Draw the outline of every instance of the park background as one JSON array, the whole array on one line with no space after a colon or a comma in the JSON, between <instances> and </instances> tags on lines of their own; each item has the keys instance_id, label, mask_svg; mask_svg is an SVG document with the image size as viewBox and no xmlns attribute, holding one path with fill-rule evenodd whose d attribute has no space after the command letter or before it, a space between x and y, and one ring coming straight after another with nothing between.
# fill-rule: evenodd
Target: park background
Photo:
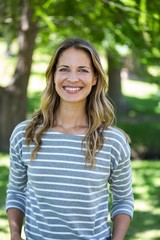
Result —
<instances>
[{"instance_id":1,"label":"park background","mask_svg":"<svg viewBox=\"0 0 160 240\"><path fill-rule=\"evenodd\" d=\"M9 166L9 137L16 124L29 117L40 104L40 97L45 85L45 71L56 46L60 41L67 37L79 37L84 38L92 42L99 52L108 78L109 86L108 94L115 106L117 117L117 125L125 130L131 138L133 177L133 184L135 195L135 214L125 240L160 240L160 145L159 141L160 131L160 37L160 1L138 0L121 0L117 1L103 0L34 0L0 0L0 7L0 240L9 240L9 232L7 219L5 211L5 203Z\"/></svg>"}]
</instances>

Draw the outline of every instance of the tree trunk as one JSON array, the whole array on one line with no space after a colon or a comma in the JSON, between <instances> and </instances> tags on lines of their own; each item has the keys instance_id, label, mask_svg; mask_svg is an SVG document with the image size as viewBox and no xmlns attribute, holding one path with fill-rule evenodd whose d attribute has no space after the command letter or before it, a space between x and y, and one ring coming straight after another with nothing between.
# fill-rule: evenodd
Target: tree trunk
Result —
<instances>
[{"instance_id":1,"label":"tree trunk","mask_svg":"<svg viewBox=\"0 0 160 240\"><path fill-rule=\"evenodd\" d=\"M27 87L29 79L31 68L33 51L34 51L36 35L37 35L37 24L33 20L33 11L29 5L28 0L23 0L23 6L22 15L19 34L18 39L19 52L18 57L16 68L10 83L7 87L4 88L0 87L0 114L1 112L0 121L0 151L4 152L8 152L9 146L9 139L12 132L15 126L20 122L25 119L26 115L27 107Z\"/></svg>"},{"instance_id":2,"label":"tree trunk","mask_svg":"<svg viewBox=\"0 0 160 240\"><path fill-rule=\"evenodd\" d=\"M115 53L108 52L107 56L108 66L108 71L109 85L108 94L111 101L114 106L117 113L119 114L122 112L126 112L127 109L128 111L128 106L122 94L121 83L121 67L122 65L120 57L114 52Z\"/></svg>"}]
</instances>

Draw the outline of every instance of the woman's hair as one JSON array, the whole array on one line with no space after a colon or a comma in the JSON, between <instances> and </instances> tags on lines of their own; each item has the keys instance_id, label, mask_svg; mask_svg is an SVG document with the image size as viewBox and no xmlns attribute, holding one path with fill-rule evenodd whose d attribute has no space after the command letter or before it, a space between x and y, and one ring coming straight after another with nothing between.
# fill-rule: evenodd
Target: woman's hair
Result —
<instances>
[{"instance_id":1,"label":"woman's hair","mask_svg":"<svg viewBox=\"0 0 160 240\"><path fill-rule=\"evenodd\" d=\"M41 146L41 137L42 133L53 126L55 120L56 112L59 106L60 98L55 89L54 79L54 75L56 70L57 63L62 52L71 47L76 49L80 49L86 52L89 56L91 60L96 78L97 80L96 85L93 86L91 91L87 99L86 107L86 111L88 118L88 124L89 122L88 130L83 140L83 146L85 146L86 152L86 161L90 161L90 165L93 167L95 164L95 156L96 152L100 150L103 146L104 140L103 132L109 125L113 125L115 118L113 107L109 101L106 97L106 93L108 89L107 81L106 76L102 67L99 56L97 52L93 46L85 40L81 39L74 38L72 39L68 39L62 42L55 51L53 56L50 62L46 72L46 87L42 94L41 103L41 108L34 114L32 119L27 126L26 131L26 141L28 146L34 141L35 145L31 155L31 159L35 158L37 153Z\"/></svg>"}]
</instances>

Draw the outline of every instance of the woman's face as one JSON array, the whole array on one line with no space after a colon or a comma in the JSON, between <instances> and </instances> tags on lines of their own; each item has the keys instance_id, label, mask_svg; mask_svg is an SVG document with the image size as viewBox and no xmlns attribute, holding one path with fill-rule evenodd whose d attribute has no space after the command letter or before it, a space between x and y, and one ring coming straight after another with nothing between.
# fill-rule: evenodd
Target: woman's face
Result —
<instances>
[{"instance_id":1,"label":"woman's face","mask_svg":"<svg viewBox=\"0 0 160 240\"><path fill-rule=\"evenodd\" d=\"M55 88L58 95L60 96L61 102L76 103L82 104L86 103L87 96L91 93L92 86L96 84L96 78L94 74L92 65L91 60L88 54L84 51L80 49L76 49L71 47L63 51L60 56L57 63L56 70L54 77Z\"/></svg>"}]
</instances>

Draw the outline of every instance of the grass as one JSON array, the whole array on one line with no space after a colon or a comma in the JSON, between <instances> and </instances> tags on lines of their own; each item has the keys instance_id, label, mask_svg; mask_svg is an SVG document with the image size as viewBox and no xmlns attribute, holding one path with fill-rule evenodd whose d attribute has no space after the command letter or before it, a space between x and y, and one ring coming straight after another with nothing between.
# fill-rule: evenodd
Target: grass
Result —
<instances>
[{"instance_id":1,"label":"grass","mask_svg":"<svg viewBox=\"0 0 160 240\"><path fill-rule=\"evenodd\" d=\"M159 227L160 219L160 207L159 203L160 195L160 180L159 176L160 162L158 161L140 161L132 161L133 175L133 183L135 198L135 209L134 218L131 224L125 240L142 240L146 239L153 240L160 240L160 231ZM6 188L8 180L9 166L9 155L0 154L0 194L1 192L0 199L0 240L9 240L9 231L6 213L5 212L5 208Z\"/></svg>"},{"instance_id":2,"label":"grass","mask_svg":"<svg viewBox=\"0 0 160 240\"><path fill-rule=\"evenodd\" d=\"M160 195L160 184L159 173L160 161L135 161L132 163L133 169L133 185L135 197L135 210L134 219L132 223L128 233L127 240L140 240L145 239L156 240L160 239L160 230L159 226L160 220L160 207L159 203Z\"/></svg>"},{"instance_id":3,"label":"grass","mask_svg":"<svg viewBox=\"0 0 160 240\"><path fill-rule=\"evenodd\" d=\"M8 228L8 224L6 215L5 210L5 206L6 190L8 179L9 168L9 164L8 155L0 154L0 173L1 171L0 178L0 238L1 240L5 240L9 239Z\"/></svg>"}]
</instances>

